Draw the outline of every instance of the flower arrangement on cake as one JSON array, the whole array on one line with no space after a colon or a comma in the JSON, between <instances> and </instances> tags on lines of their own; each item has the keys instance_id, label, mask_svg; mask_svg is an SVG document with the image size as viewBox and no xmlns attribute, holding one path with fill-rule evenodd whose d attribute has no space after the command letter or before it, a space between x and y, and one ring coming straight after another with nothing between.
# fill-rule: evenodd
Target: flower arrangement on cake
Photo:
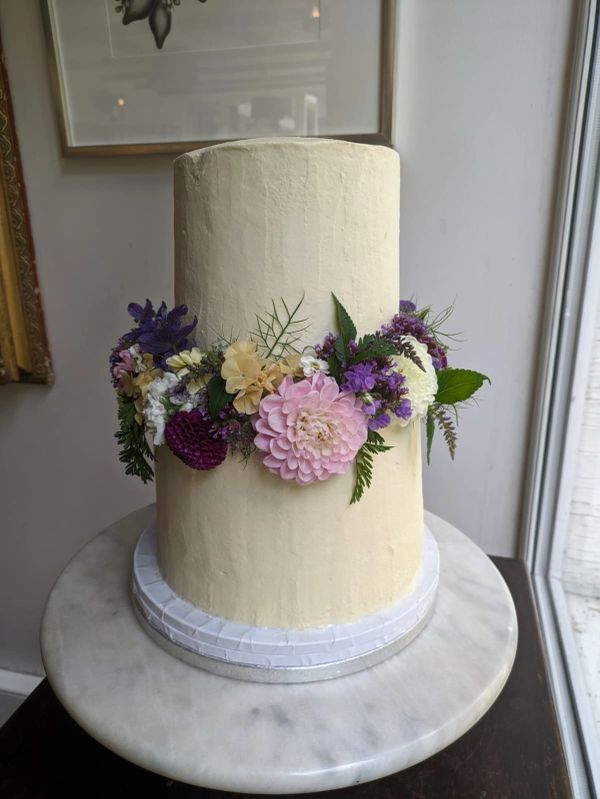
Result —
<instances>
[{"instance_id":1,"label":"flower arrangement on cake","mask_svg":"<svg viewBox=\"0 0 600 799\"><path fill-rule=\"evenodd\" d=\"M294 306L272 302L270 311L256 317L256 328L244 338L228 339L221 335L210 348L201 350L192 339L198 319L185 323L188 308L182 304L169 311L164 301L156 311L151 302L127 306L136 325L119 339L110 356L110 370L118 401L120 427L116 434L126 473L139 476L145 483L153 478L151 439L154 447L166 446L189 468L204 471L217 468L231 451L246 459L256 455L271 473L303 487L345 472L354 464L355 481L350 503L358 502L373 478L373 457L390 449L381 432L391 425L405 426L423 418L426 424L427 462L436 426L441 430L452 458L455 453L458 412L490 378L476 371L448 367L446 340L453 337L440 332L451 309L434 317L429 306L418 311L414 303L402 300L397 314L373 333L359 334L348 312L333 294L338 329L314 345L302 346L310 321L299 316L304 297Z\"/></svg>"}]
</instances>

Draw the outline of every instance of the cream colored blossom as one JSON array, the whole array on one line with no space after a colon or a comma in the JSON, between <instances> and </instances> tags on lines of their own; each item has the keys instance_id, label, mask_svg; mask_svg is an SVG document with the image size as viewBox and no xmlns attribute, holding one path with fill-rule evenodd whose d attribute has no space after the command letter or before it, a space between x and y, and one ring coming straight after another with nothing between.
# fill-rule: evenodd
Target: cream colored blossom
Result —
<instances>
[{"instance_id":1,"label":"cream colored blossom","mask_svg":"<svg viewBox=\"0 0 600 799\"><path fill-rule=\"evenodd\" d=\"M127 374L122 375L121 382L124 393L128 396L133 398L136 410L135 419L138 424L142 426L143 420L143 409L150 383L154 380L163 376L163 371L159 368L152 367L140 372L134 376Z\"/></svg>"},{"instance_id":2,"label":"cream colored blossom","mask_svg":"<svg viewBox=\"0 0 600 799\"><path fill-rule=\"evenodd\" d=\"M411 336L406 336L426 370L420 369L412 360L403 355L392 356L396 369L405 376L408 390L408 398L411 402L412 416L407 420L398 419L398 423L402 426L406 426L409 422L416 418L424 417L430 404L434 401L437 390L437 375L426 346Z\"/></svg>"},{"instance_id":3,"label":"cream colored blossom","mask_svg":"<svg viewBox=\"0 0 600 799\"><path fill-rule=\"evenodd\" d=\"M255 341L239 340L230 345L225 351L224 355L225 361L227 359L243 353L249 354L257 352L257 347Z\"/></svg>"},{"instance_id":4,"label":"cream colored blossom","mask_svg":"<svg viewBox=\"0 0 600 799\"><path fill-rule=\"evenodd\" d=\"M176 373L179 379L193 372L195 368L201 366L206 354L197 347L194 347L190 350L185 350L175 355L169 357L166 361L167 365ZM197 375L188 382L186 387L189 394L193 396L202 388L206 386L211 376L207 374L205 375Z\"/></svg>"},{"instance_id":5,"label":"cream colored blossom","mask_svg":"<svg viewBox=\"0 0 600 799\"><path fill-rule=\"evenodd\" d=\"M239 412L250 415L256 412L263 394L274 392L283 378L281 366L277 363L260 359L256 350L256 343L249 341L239 341L228 347L224 354L224 362L221 369L221 375L226 383L225 390L231 394L236 394L233 404L235 409Z\"/></svg>"},{"instance_id":6,"label":"cream colored blossom","mask_svg":"<svg viewBox=\"0 0 600 799\"><path fill-rule=\"evenodd\" d=\"M206 354L197 347L194 347L190 350L185 350L167 358L165 363L180 377L186 376L194 367L201 366Z\"/></svg>"},{"instance_id":7,"label":"cream colored blossom","mask_svg":"<svg viewBox=\"0 0 600 799\"><path fill-rule=\"evenodd\" d=\"M296 353L287 356L278 362L283 376L290 375L293 377L303 377L304 375L303 369L300 361L302 356L298 353Z\"/></svg>"}]
</instances>

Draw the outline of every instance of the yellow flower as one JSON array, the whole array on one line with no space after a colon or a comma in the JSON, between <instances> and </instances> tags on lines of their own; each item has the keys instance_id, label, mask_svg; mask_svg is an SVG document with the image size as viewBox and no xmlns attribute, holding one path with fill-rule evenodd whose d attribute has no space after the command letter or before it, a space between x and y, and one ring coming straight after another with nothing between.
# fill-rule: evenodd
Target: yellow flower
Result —
<instances>
[{"instance_id":1,"label":"yellow flower","mask_svg":"<svg viewBox=\"0 0 600 799\"><path fill-rule=\"evenodd\" d=\"M139 367L140 372L154 369L154 360L153 356L149 353L144 352L141 356L142 361Z\"/></svg>"},{"instance_id":2,"label":"yellow flower","mask_svg":"<svg viewBox=\"0 0 600 799\"><path fill-rule=\"evenodd\" d=\"M238 341L228 347L224 354L225 359L221 369L221 376L226 382L225 388L228 394L237 394L233 404L236 411L250 415L256 412L263 394L274 392L283 378L282 370L279 364L273 362L260 359L256 350L256 343L249 341Z\"/></svg>"},{"instance_id":3,"label":"yellow flower","mask_svg":"<svg viewBox=\"0 0 600 799\"><path fill-rule=\"evenodd\" d=\"M225 360L239 354L246 353L256 353L256 344L254 341L240 340L230 345L225 351L224 356Z\"/></svg>"},{"instance_id":4,"label":"yellow flower","mask_svg":"<svg viewBox=\"0 0 600 799\"><path fill-rule=\"evenodd\" d=\"M257 386L251 386L246 389L239 391L233 402L233 406L238 412L250 415L257 412L262 396L263 390Z\"/></svg>"},{"instance_id":5,"label":"yellow flower","mask_svg":"<svg viewBox=\"0 0 600 799\"><path fill-rule=\"evenodd\" d=\"M224 362L221 368L221 376L226 382L226 391L232 394L249 388L255 381L257 376L261 369L261 364L256 351L256 343L248 341L239 341L228 347L224 354Z\"/></svg>"},{"instance_id":6,"label":"yellow flower","mask_svg":"<svg viewBox=\"0 0 600 799\"><path fill-rule=\"evenodd\" d=\"M283 375L290 375L293 377L304 377L303 369L300 360L302 356L299 353L286 356L279 364Z\"/></svg>"},{"instance_id":7,"label":"yellow flower","mask_svg":"<svg viewBox=\"0 0 600 799\"><path fill-rule=\"evenodd\" d=\"M162 377L163 373L161 369L153 367L139 373L133 377L127 373L122 376L121 382L124 393L128 396L133 398L136 410L135 419L138 424L142 426L143 420L143 407L145 402L149 384L157 377Z\"/></svg>"},{"instance_id":8,"label":"yellow flower","mask_svg":"<svg viewBox=\"0 0 600 799\"><path fill-rule=\"evenodd\" d=\"M186 350L167 358L166 363L177 375L180 378L186 376L196 367L201 366L206 354L197 347L194 347L190 350ZM187 390L190 395L196 394L199 390L207 385L210 375L198 375L187 383Z\"/></svg>"},{"instance_id":9,"label":"yellow flower","mask_svg":"<svg viewBox=\"0 0 600 799\"><path fill-rule=\"evenodd\" d=\"M193 347L192 349L183 351L166 359L166 364L180 377L187 375L190 371L190 367L196 367L201 365L206 354L197 347Z\"/></svg>"}]
</instances>

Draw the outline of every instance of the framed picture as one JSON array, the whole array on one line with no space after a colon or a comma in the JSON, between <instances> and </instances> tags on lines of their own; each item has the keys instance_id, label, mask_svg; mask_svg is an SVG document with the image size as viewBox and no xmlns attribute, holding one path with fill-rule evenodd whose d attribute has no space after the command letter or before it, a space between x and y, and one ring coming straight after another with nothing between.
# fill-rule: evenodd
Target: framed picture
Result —
<instances>
[{"instance_id":1,"label":"framed picture","mask_svg":"<svg viewBox=\"0 0 600 799\"><path fill-rule=\"evenodd\" d=\"M266 136L320 136L383 144L391 144L392 103L396 0L158 0L43 0L64 150L67 155L94 155L176 153L229 140Z\"/></svg>"},{"instance_id":2,"label":"framed picture","mask_svg":"<svg viewBox=\"0 0 600 799\"><path fill-rule=\"evenodd\" d=\"M19 382L51 384L54 379L40 297L31 231L8 80L2 48L0 43L0 384Z\"/></svg>"}]
</instances>

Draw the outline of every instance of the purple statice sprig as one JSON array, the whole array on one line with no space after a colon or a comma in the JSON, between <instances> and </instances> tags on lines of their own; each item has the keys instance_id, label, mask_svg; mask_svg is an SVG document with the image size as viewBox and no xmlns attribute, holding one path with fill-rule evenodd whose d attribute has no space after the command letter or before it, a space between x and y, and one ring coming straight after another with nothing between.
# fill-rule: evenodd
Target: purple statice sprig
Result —
<instances>
[{"instance_id":1,"label":"purple statice sprig","mask_svg":"<svg viewBox=\"0 0 600 799\"><path fill-rule=\"evenodd\" d=\"M184 319L188 312L187 305L179 305L168 311L166 303L162 301L158 309L154 309L151 301L147 299L143 307L136 303L129 303L128 312L137 325L123 336L122 340L129 346L139 344L141 350L152 355L156 366L164 367L166 358L194 345L190 337L197 324L197 316L190 323L184 324Z\"/></svg>"},{"instance_id":2,"label":"purple statice sprig","mask_svg":"<svg viewBox=\"0 0 600 799\"><path fill-rule=\"evenodd\" d=\"M406 378L394 368L394 365L388 357L371 361L354 364L344 371L343 375L342 390L355 393L363 403L363 409L368 418L368 426L370 430L381 429L388 426L394 417L404 420L410 419L412 412L411 402L407 396Z\"/></svg>"},{"instance_id":3,"label":"purple statice sprig","mask_svg":"<svg viewBox=\"0 0 600 799\"><path fill-rule=\"evenodd\" d=\"M249 416L236 410L230 400L224 406L219 409L216 415L211 412L209 390L202 390L197 396L197 406L203 417L210 425L210 431L212 436L227 443L231 451L239 453L245 462L255 450L254 440L255 432Z\"/></svg>"},{"instance_id":4,"label":"purple statice sprig","mask_svg":"<svg viewBox=\"0 0 600 799\"><path fill-rule=\"evenodd\" d=\"M413 302L408 300L401 300L399 307L399 312L387 323L382 325L378 333L395 347L407 347L406 337L411 336L426 346L436 371L446 369L448 365L447 354L448 346L443 344L441 339L456 339L455 334L442 333L441 329L452 312L452 305L433 318L430 307L418 310Z\"/></svg>"}]
</instances>

